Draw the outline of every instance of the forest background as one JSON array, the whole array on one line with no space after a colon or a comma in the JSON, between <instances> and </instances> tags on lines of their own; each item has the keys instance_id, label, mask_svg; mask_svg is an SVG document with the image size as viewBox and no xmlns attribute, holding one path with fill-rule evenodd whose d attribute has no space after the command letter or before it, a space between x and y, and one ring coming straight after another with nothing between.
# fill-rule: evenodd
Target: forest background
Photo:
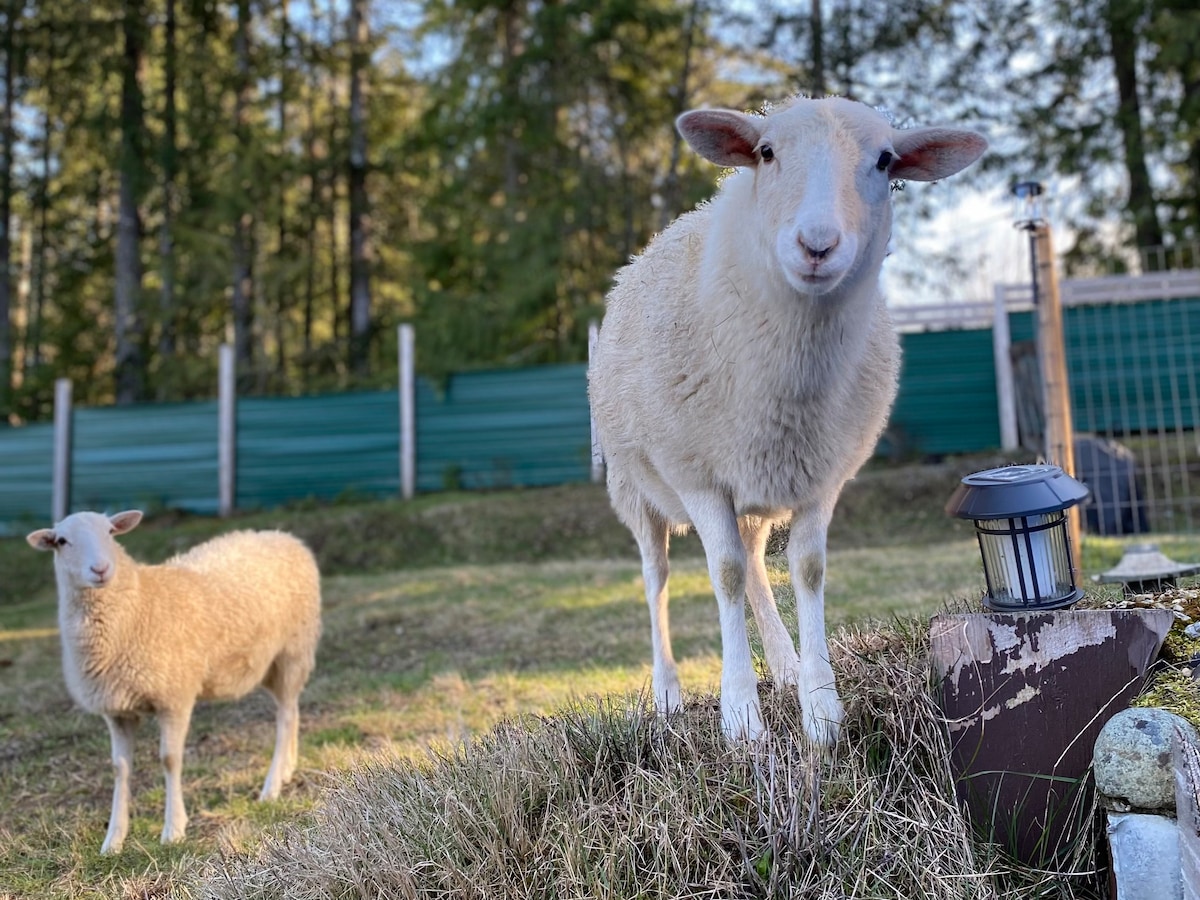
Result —
<instances>
[{"instance_id":1,"label":"forest background","mask_svg":"<svg viewBox=\"0 0 1200 900\"><path fill-rule=\"evenodd\" d=\"M793 93L849 96L887 109L898 125L956 122L985 131L993 144L974 186L993 193L1030 176L1056 179L1070 239L1063 261L1075 273L1138 266L1139 251L1200 239L1200 13L1192 0L741 0L432 0L388 3L376 0L0 0L0 428L50 416L54 378L70 377L82 405L182 400L213 395L218 343L234 344L243 394L297 394L392 383L397 322L416 323L419 367L426 373L585 359L588 321L600 317L613 272L674 216L712 193L719 172L684 148L670 123L683 109L710 104L751 110ZM899 222L937 212L938 193L902 197ZM943 270L965 264L943 253Z\"/></svg>"}]
</instances>

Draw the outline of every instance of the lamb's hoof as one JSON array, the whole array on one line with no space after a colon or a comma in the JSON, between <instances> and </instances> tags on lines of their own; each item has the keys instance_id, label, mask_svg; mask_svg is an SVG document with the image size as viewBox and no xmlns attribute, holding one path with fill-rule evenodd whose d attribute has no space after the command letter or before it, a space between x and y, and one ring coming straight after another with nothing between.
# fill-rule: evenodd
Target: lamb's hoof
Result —
<instances>
[{"instance_id":1,"label":"lamb's hoof","mask_svg":"<svg viewBox=\"0 0 1200 900\"><path fill-rule=\"evenodd\" d=\"M181 825L172 826L168 824L164 825L160 840L162 844L170 844L179 842L184 839L186 827L186 821Z\"/></svg>"},{"instance_id":2,"label":"lamb's hoof","mask_svg":"<svg viewBox=\"0 0 1200 900\"><path fill-rule=\"evenodd\" d=\"M106 839L100 849L100 854L106 856L116 855L120 853L123 846L123 840L114 841L110 839Z\"/></svg>"},{"instance_id":3,"label":"lamb's hoof","mask_svg":"<svg viewBox=\"0 0 1200 900\"><path fill-rule=\"evenodd\" d=\"M815 745L827 751L831 750L837 742L844 718L844 709L835 691L827 689L821 689L800 696L803 713L803 722L806 734Z\"/></svg>"}]
</instances>

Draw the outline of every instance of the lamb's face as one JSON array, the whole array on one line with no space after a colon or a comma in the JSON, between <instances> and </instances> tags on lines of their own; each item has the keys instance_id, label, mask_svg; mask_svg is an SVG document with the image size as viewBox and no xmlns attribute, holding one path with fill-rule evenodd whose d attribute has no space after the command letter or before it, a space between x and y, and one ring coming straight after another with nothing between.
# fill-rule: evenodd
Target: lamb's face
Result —
<instances>
[{"instance_id":1,"label":"lamb's face","mask_svg":"<svg viewBox=\"0 0 1200 900\"><path fill-rule=\"evenodd\" d=\"M116 575L120 557L116 548L115 536L127 532L136 526L143 516L140 511L132 510L109 516L93 512L80 512L68 516L51 529L41 529L27 535L27 542L36 549L55 552L55 569L60 585L74 590L103 588L112 582Z\"/></svg>"},{"instance_id":2,"label":"lamb's face","mask_svg":"<svg viewBox=\"0 0 1200 900\"><path fill-rule=\"evenodd\" d=\"M796 291L810 295L828 294L862 268L876 269L882 259L891 230L890 183L895 177L929 181L954 173L980 156L987 143L973 132L938 129L894 130L883 115L859 103L837 98L821 100L796 100L763 118L724 110L703 110L686 113L677 122L680 132L701 155L721 165L753 169L754 186L748 227L758 231L758 246L771 247L781 275Z\"/></svg>"}]
</instances>

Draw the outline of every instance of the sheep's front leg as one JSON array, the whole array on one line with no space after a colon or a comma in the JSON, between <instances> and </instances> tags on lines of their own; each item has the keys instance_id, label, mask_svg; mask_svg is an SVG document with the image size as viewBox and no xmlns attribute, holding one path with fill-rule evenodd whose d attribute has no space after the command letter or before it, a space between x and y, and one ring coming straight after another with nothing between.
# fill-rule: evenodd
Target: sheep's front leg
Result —
<instances>
[{"instance_id":1,"label":"sheep's front leg","mask_svg":"<svg viewBox=\"0 0 1200 900\"><path fill-rule=\"evenodd\" d=\"M184 709L159 712L160 738L160 758L163 766L165 781L165 800L164 823L161 839L164 844L182 840L188 821L182 791L182 766L186 740L192 709L190 705Z\"/></svg>"},{"instance_id":2,"label":"sheep's front leg","mask_svg":"<svg viewBox=\"0 0 1200 900\"><path fill-rule=\"evenodd\" d=\"M763 733L763 727L757 693L757 678L753 667L745 619L746 555L734 510L726 498L713 494L698 494L682 498L705 549L709 574L718 602L722 640L721 708L724 731L731 740L742 739L755 740Z\"/></svg>"},{"instance_id":3,"label":"sheep's front leg","mask_svg":"<svg viewBox=\"0 0 1200 900\"><path fill-rule=\"evenodd\" d=\"M799 638L800 673L798 691L806 733L816 744L828 748L836 742L844 715L843 708L837 693L833 671L830 663L824 612L824 590L826 555L826 539L831 510L818 509L797 514L792 523L787 552L790 574L796 594Z\"/></svg>"},{"instance_id":4,"label":"sheep's front leg","mask_svg":"<svg viewBox=\"0 0 1200 900\"><path fill-rule=\"evenodd\" d=\"M647 511L635 536L640 550L645 594L650 616L653 666L652 671L652 686L654 703L659 712L669 713L681 707L681 690L671 643L669 621L669 565L668 561L669 529L663 520Z\"/></svg>"},{"instance_id":5,"label":"sheep's front leg","mask_svg":"<svg viewBox=\"0 0 1200 900\"><path fill-rule=\"evenodd\" d=\"M136 716L106 716L105 720L110 730L111 746L111 755L115 781L108 829L100 852L106 855L120 852L128 831L130 812L130 781L133 758L133 742L138 720Z\"/></svg>"}]
</instances>

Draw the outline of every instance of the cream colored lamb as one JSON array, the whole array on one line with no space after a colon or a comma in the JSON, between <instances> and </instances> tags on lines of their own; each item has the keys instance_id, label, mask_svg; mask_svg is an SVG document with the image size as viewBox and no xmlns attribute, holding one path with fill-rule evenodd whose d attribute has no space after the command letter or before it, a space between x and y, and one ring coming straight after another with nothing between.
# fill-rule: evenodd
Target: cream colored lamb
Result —
<instances>
[{"instance_id":1,"label":"cream colored lamb","mask_svg":"<svg viewBox=\"0 0 1200 900\"><path fill-rule=\"evenodd\" d=\"M757 738L763 729L742 599L748 595L775 682L797 688L806 731L822 747L835 743L843 716L825 639L824 590L827 527L842 486L872 454L896 393L900 349L878 283L892 225L889 184L896 179L931 181L954 174L976 160L987 147L983 136L955 128L894 129L885 116L858 102L836 99L795 99L762 116L717 109L684 112L676 126L693 149L716 165L736 168L712 202L680 217L617 275L590 368L589 390L613 507L639 543L650 614L655 702L667 712L680 704L680 689L668 628L668 543L671 530L694 525L703 543L719 610L723 650L721 701L723 727L730 738ZM780 619L763 559L771 526L791 520L787 556L798 608L799 652Z\"/></svg>"},{"instance_id":2,"label":"cream colored lamb","mask_svg":"<svg viewBox=\"0 0 1200 900\"><path fill-rule=\"evenodd\" d=\"M275 751L260 799L275 799L294 772L298 756L299 697L312 669L321 626L319 570L311 553L299 539L280 531L236 532L215 538L159 565L137 564L114 539L137 526L143 514L135 510L108 516L94 512L75 512L51 528L32 532L26 539L36 550L54 550L64 674L69 693L84 710L104 716L110 730L115 781L111 814L101 853L119 852L128 832L134 732L142 714L155 714L160 726L160 754L166 781L163 843L182 839L188 819L182 794L181 767L190 719L196 700L240 698L261 684L277 704Z\"/></svg>"}]
</instances>

